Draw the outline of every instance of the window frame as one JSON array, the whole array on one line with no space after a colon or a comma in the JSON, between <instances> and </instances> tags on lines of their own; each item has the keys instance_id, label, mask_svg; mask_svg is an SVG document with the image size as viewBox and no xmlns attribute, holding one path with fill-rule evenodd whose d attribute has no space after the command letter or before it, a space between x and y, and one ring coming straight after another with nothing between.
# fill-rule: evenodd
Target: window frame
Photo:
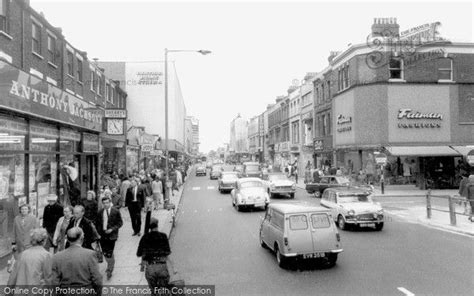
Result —
<instances>
[{"instance_id":1,"label":"window frame","mask_svg":"<svg viewBox=\"0 0 474 296\"><path fill-rule=\"evenodd\" d=\"M39 22L33 18L31 18L32 29L31 33L32 41L32 45L31 49L33 54L37 55L38 57L42 58L41 52L42 48L42 33L43 25ZM39 51L35 50L35 44L37 44L38 50ZM36 37L34 33L40 34Z\"/></svg>"},{"instance_id":2,"label":"window frame","mask_svg":"<svg viewBox=\"0 0 474 296\"><path fill-rule=\"evenodd\" d=\"M438 66L438 72L437 70L438 76L438 82L454 82L453 71L453 67L454 67L453 63L453 59L452 59L448 57L444 57L439 60L449 60L450 62L450 68L440 68L442 67ZM439 78L440 76L440 72L445 71L446 71L449 70L450 72L450 79L445 79Z\"/></svg>"},{"instance_id":3,"label":"window frame","mask_svg":"<svg viewBox=\"0 0 474 296\"><path fill-rule=\"evenodd\" d=\"M84 73L83 69L84 65L83 60L84 59L80 58L76 55L75 60L76 58L77 68L76 67L77 80L78 82L83 83L84 79L83 73Z\"/></svg>"},{"instance_id":4,"label":"window frame","mask_svg":"<svg viewBox=\"0 0 474 296\"><path fill-rule=\"evenodd\" d=\"M389 60L388 66L389 76L389 81L404 81L404 62L403 58L399 57L391 57ZM392 68L391 65L391 60L396 60L400 61L400 68ZM400 78L393 78L392 75L392 71L400 71Z\"/></svg>"},{"instance_id":5,"label":"window frame","mask_svg":"<svg viewBox=\"0 0 474 296\"><path fill-rule=\"evenodd\" d=\"M51 32L47 31L47 44L48 58L48 62L55 66L57 66L56 50L57 46L57 37L53 34ZM50 40L52 40L52 48L50 48Z\"/></svg>"},{"instance_id":6,"label":"window frame","mask_svg":"<svg viewBox=\"0 0 474 296\"><path fill-rule=\"evenodd\" d=\"M67 53L66 54L66 61L67 71L67 75L74 78L74 59L75 57L74 52L68 49L66 49ZM70 59L71 57L71 61Z\"/></svg>"},{"instance_id":7,"label":"window frame","mask_svg":"<svg viewBox=\"0 0 474 296\"><path fill-rule=\"evenodd\" d=\"M8 37L11 39L12 39L10 35L8 35L9 31L10 31L9 24L9 19L10 1L6 0L0 0L2 2L2 6L1 6L3 11L0 11L0 31L2 34L3 35Z\"/></svg>"}]
</instances>

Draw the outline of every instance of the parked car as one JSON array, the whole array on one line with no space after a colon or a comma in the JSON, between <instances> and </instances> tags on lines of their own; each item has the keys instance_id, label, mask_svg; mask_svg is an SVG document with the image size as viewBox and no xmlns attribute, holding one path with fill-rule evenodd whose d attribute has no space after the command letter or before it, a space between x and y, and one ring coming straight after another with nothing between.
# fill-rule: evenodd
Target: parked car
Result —
<instances>
[{"instance_id":1,"label":"parked car","mask_svg":"<svg viewBox=\"0 0 474 296\"><path fill-rule=\"evenodd\" d=\"M198 176L205 176L207 175L206 170L207 169L203 166L198 166L196 170L196 171L195 175Z\"/></svg>"},{"instance_id":2,"label":"parked car","mask_svg":"<svg viewBox=\"0 0 474 296\"><path fill-rule=\"evenodd\" d=\"M346 177L342 176L338 176L331 175L327 176L322 176L318 182L311 183L307 183L305 187L306 191L311 194L314 194L315 197L320 197L324 191L324 190L328 188L339 187L346 187L351 185L351 184L350 180Z\"/></svg>"},{"instance_id":3,"label":"parked car","mask_svg":"<svg viewBox=\"0 0 474 296\"><path fill-rule=\"evenodd\" d=\"M270 198L273 198L275 194L288 195L292 198L294 198L296 189L296 183L292 180L288 179L286 175L282 173L271 173L269 174L265 174L262 179L265 181Z\"/></svg>"},{"instance_id":4,"label":"parked car","mask_svg":"<svg viewBox=\"0 0 474 296\"><path fill-rule=\"evenodd\" d=\"M243 165L237 165L234 167L234 171L239 172L241 175L243 172Z\"/></svg>"},{"instance_id":5,"label":"parked car","mask_svg":"<svg viewBox=\"0 0 474 296\"><path fill-rule=\"evenodd\" d=\"M248 178L246 177L251 177L262 178L263 175L261 170L260 165L258 162L244 162L243 165L243 169L242 176Z\"/></svg>"},{"instance_id":6,"label":"parked car","mask_svg":"<svg viewBox=\"0 0 474 296\"><path fill-rule=\"evenodd\" d=\"M225 191L229 192L236 188L236 183L239 178L239 173L237 172L222 172L222 173L218 181L218 189L221 193Z\"/></svg>"},{"instance_id":7,"label":"parked car","mask_svg":"<svg viewBox=\"0 0 474 296\"><path fill-rule=\"evenodd\" d=\"M320 204L325 207L331 210L334 221L336 221L340 229L344 230L348 228L348 226L373 227L379 231L383 229L384 223L384 212L380 204L373 201L369 191L357 188L342 188L329 188L325 190L322 196Z\"/></svg>"},{"instance_id":8,"label":"parked car","mask_svg":"<svg viewBox=\"0 0 474 296\"><path fill-rule=\"evenodd\" d=\"M223 168L221 165L213 165L210 174L210 178L211 180L219 178L222 172Z\"/></svg>"},{"instance_id":9,"label":"parked car","mask_svg":"<svg viewBox=\"0 0 474 296\"><path fill-rule=\"evenodd\" d=\"M280 203L269 205L264 218L262 219L259 236L261 247L268 248L275 252L277 262L280 267L286 267L291 263L298 260L309 259L318 259L331 266L335 265L337 260L338 254L343 251L340 236L334 222L330 217L330 213L327 209L317 206L309 206L305 204L295 203L288 204Z\"/></svg>"},{"instance_id":10,"label":"parked car","mask_svg":"<svg viewBox=\"0 0 474 296\"><path fill-rule=\"evenodd\" d=\"M245 208L260 208L264 209L269 205L270 199L268 194L264 183L261 179L257 178L240 178L236 184L236 188L231 191L232 205L239 211Z\"/></svg>"}]
</instances>

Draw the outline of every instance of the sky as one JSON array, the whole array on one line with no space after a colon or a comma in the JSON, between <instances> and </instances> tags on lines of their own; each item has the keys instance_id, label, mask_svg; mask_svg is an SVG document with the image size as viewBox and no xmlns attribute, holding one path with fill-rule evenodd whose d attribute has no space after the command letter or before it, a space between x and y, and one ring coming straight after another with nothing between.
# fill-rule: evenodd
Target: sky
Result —
<instances>
[{"instance_id":1,"label":"sky","mask_svg":"<svg viewBox=\"0 0 474 296\"><path fill-rule=\"evenodd\" d=\"M234 2L226 1L214 2L186 1L94 1L64 0L58 1L30 0L33 8L44 13L47 20L54 26L61 27L66 38L73 46L88 53L88 58L97 58L101 61L163 61L164 49L211 49L212 54L204 56L194 53L172 53L169 58L175 62L188 114L200 120L200 152L207 152L229 142L230 122L239 113L246 119L263 113L268 104L274 103L277 96L284 95L294 79L302 80L307 72L318 72L326 68L329 51L343 51L351 44L364 43L375 17L396 17L401 31L420 25L437 21L441 22L440 35L452 41L473 42L473 2L431 2L426 1L328 2L305 1L301 2L246 1Z\"/></svg>"}]
</instances>

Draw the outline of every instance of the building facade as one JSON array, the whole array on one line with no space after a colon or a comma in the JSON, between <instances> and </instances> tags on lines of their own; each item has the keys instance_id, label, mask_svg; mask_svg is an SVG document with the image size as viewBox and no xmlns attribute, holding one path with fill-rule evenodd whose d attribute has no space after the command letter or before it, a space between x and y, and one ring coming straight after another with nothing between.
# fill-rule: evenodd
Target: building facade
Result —
<instances>
[{"instance_id":1,"label":"building facade","mask_svg":"<svg viewBox=\"0 0 474 296\"><path fill-rule=\"evenodd\" d=\"M289 118L288 116L289 124L289 162L293 165L297 165L300 157L301 147L301 101L300 86L293 86L288 89L289 105Z\"/></svg>"},{"instance_id":2,"label":"building facade","mask_svg":"<svg viewBox=\"0 0 474 296\"><path fill-rule=\"evenodd\" d=\"M29 5L29 1L2 1L2 15L0 19L0 218L0 257L10 252L10 241L14 217L18 212L18 206L27 203L31 205L34 214L41 219L47 195L56 195L62 204L77 204L86 194L88 190L98 191L101 173L105 166L104 158L106 153L103 146L107 141L118 145L126 140L118 135L115 139L107 137L105 113L110 109L124 109L126 105L126 93L121 90L119 83L111 82L104 71L93 61L89 60L87 53L76 48L65 39L60 29L52 25ZM122 123L122 135L126 118L121 118L116 124ZM121 157L115 162L125 167L125 163Z\"/></svg>"},{"instance_id":3,"label":"building facade","mask_svg":"<svg viewBox=\"0 0 474 296\"><path fill-rule=\"evenodd\" d=\"M311 168L312 168L314 164L313 154L314 156L313 135L313 120L314 116L313 97L313 86L312 79L315 73L307 73L304 78L301 87L301 133L300 155L298 165L300 169L300 174L302 174L303 170L307 165L309 161Z\"/></svg>"},{"instance_id":4,"label":"building facade","mask_svg":"<svg viewBox=\"0 0 474 296\"><path fill-rule=\"evenodd\" d=\"M248 145L248 121L239 114L233 119L230 125L230 145L229 149L231 154L235 155L236 160L240 160L243 156L243 158L247 159L249 154Z\"/></svg>"},{"instance_id":5,"label":"building facade","mask_svg":"<svg viewBox=\"0 0 474 296\"><path fill-rule=\"evenodd\" d=\"M248 139L249 153L252 160L252 161L256 161L257 160L259 155L258 146L259 137L258 130L259 126L258 125L258 116L257 116L250 118L248 125Z\"/></svg>"}]
</instances>

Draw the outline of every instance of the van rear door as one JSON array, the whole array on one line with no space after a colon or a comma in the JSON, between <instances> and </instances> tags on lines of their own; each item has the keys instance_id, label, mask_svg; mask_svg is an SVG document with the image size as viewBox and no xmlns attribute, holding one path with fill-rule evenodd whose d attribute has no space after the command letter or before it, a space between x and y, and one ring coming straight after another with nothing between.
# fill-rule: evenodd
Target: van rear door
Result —
<instances>
[{"instance_id":1,"label":"van rear door","mask_svg":"<svg viewBox=\"0 0 474 296\"><path fill-rule=\"evenodd\" d=\"M300 214L292 214L288 216L288 241L289 253L305 254L309 253L313 253L313 242L309 219L307 213L302 213Z\"/></svg>"},{"instance_id":2,"label":"van rear door","mask_svg":"<svg viewBox=\"0 0 474 296\"><path fill-rule=\"evenodd\" d=\"M314 248L314 252L326 252L335 249L339 249L337 245L338 243L336 235L337 229L335 229L334 224L330 219L329 214L322 212L315 212L310 214L310 224L312 237Z\"/></svg>"}]
</instances>

